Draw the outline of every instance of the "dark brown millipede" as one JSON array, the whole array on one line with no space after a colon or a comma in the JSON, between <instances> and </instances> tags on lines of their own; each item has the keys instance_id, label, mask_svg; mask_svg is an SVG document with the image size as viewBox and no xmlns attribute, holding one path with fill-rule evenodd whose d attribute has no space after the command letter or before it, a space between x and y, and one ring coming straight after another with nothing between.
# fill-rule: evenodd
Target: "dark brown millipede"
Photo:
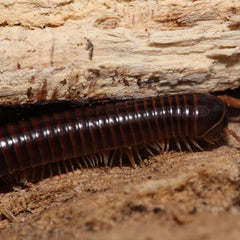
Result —
<instances>
[{"instance_id":1,"label":"dark brown millipede","mask_svg":"<svg viewBox=\"0 0 240 240\"><path fill-rule=\"evenodd\" d=\"M191 94L171 95L122 101L102 104L98 103L91 106L85 105L62 111L51 112L40 115L5 123L0 126L0 178L10 181L20 173L30 174L32 178L41 168L43 173L48 166L52 174L52 164L56 164L58 173L62 173L58 163L63 164L66 170L76 164L80 167L102 165L111 166L117 162L121 165L123 156L127 157L134 168L136 164L143 164L141 149L150 154L154 151L168 151L170 142L174 141L180 152L183 146L190 151L194 148L203 149L198 145L199 140L213 143L223 136L227 125L227 109L225 103L219 98L209 94L195 93Z\"/></svg>"}]
</instances>

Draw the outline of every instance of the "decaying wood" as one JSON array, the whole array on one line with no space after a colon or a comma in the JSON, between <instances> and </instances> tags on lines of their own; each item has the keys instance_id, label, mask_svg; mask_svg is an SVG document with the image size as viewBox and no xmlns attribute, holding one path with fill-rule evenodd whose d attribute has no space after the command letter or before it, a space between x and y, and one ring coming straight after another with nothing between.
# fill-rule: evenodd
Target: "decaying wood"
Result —
<instances>
[{"instance_id":1,"label":"decaying wood","mask_svg":"<svg viewBox=\"0 0 240 240\"><path fill-rule=\"evenodd\" d=\"M74 99L116 97L124 98L178 92L199 91L206 92L240 87L240 0L204 0L200 1L180 0L145 1L85 0L42 0L38 1L22 0L16 1L6 0L0 2L0 53L1 57L0 72L0 103L8 102L19 103L55 99Z\"/></svg>"}]
</instances>

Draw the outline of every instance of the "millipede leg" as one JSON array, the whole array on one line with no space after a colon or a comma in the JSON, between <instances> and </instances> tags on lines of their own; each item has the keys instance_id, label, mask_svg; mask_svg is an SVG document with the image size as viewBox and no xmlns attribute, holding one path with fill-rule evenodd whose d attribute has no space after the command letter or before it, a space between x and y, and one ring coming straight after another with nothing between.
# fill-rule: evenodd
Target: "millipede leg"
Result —
<instances>
[{"instance_id":1,"label":"millipede leg","mask_svg":"<svg viewBox=\"0 0 240 240\"><path fill-rule=\"evenodd\" d=\"M162 148L160 144L161 143L157 143L154 145L156 145L158 153L162 152Z\"/></svg>"},{"instance_id":2,"label":"millipede leg","mask_svg":"<svg viewBox=\"0 0 240 240\"><path fill-rule=\"evenodd\" d=\"M176 137L175 140L175 141L178 148L181 153L182 151L182 149L179 141Z\"/></svg>"},{"instance_id":3,"label":"millipede leg","mask_svg":"<svg viewBox=\"0 0 240 240\"><path fill-rule=\"evenodd\" d=\"M104 162L104 158L103 154L100 154L98 155L100 160L100 164L103 164Z\"/></svg>"},{"instance_id":4,"label":"millipede leg","mask_svg":"<svg viewBox=\"0 0 240 240\"><path fill-rule=\"evenodd\" d=\"M94 162L93 162L91 157L87 156L86 157L87 161L88 161L93 169L95 166Z\"/></svg>"},{"instance_id":5,"label":"millipede leg","mask_svg":"<svg viewBox=\"0 0 240 240\"><path fill-rule=\"evenodd\" d=\"M90 156L89 155L89 160L90 158L92 162L94 167L98 166L96 164L96 162L94 156L94 155Z\"/></svg>"},{"instance_id":6,"label":"millipede leg","mask_svg":"<svg viewBox=\"0 0 240 240\"><path fill-rule=\"evenodd\" d=\"M108 166L108 164L110 156L109 152L107 152L103 154L103 160L104 166Z\"/></svg>"},{"instance_id":7,"label":"millipede leg","mask_svg":"<svg viewBox=\"0 0 240 240\"><path fill-rule=\"evenodd\" d=\"M93 155L92 158L93 156L93 161L94 161L96 166L99 166L99 160L97 156L98 155Z\"/></svg>"},{"instance_id":8,"label":"millipede leg","mask_svg":"<svg viewBox=\"0 0 240 240\"><path fill-rule=\"evenodd\" d=\"M190 139L194 146L196 146L199 150L204 151L203 148L201 148L197 142L192 138L190 136Z\"/></svg>"},{"instance_id":9,"label":"millipede leg","mask_svg":"<svg viewBox=\"0 0 240 240\"><path fill-rule=\"evenodd\" d=\"M52 168L50 162L48 165L50 178L54 177L53 176Z\"/></svg>"},{"instance_id":10,"label":"millipede leg","mask_svg":"<svg viewBox=\"0 0 240 240\"><path fill-rule=\"evenodd\" d=\"M149 143L149 146L158 152L160 152L159 148L160 147L156 144L151 143L150 145Z\"/></svg>"},{"instance_id":11,"label":"millipede leg","mask_svg":"<svg viewBox=\"0 0 240 240\"><path fill-rule=\"evenodd\" d=\"M84 164L86 168L90 168L89 167L85 158L86 157L82 157Z\"/></svg>"},{"instance_id":12,"label":"millipede leg","mask_svg":"<svg viewBox=\"0 0 240 240\"><path fill-rule=\"evenodd\" d=\"M151 156L154 157L155 156L153 152L151 151L147 145L144 145L144 147Z\"/></svg>"},{"instance_id":13,"label":"millipede leg","mask_svg":"<svg viewBox=\"0 0 240 240\"><path fill-rule=\"evenodd\" d=\"M166 151L168 154L169 150L169 140L167 140L165 144L166 148Z\"/></svg>"},{"instance_id":14,"label":"millipede leg","mask_svg":"<svg viewBox=\"0 0 240 240\"><path fill-rule=\"evenodd\" d=\"M122 164L122 157L123 153L120 149L119 161L120 167L121 169L123 165Z\"/></svg>"},{"instance_id":15,"label":"millipede leg","mask_svg":"<svg viewBox=\"0 0 240 240\"><path fill-rule=\"evenodd\" d=\"M82 169L83 168L80 162L81 160L81 158L75 158L73 159L77 165L79 169Z\"/></svg>"},{"instance_id":16,"label":"millipede leg","mask_svg":"<svg viewBox=\"0 0 240 240\"><path fill-rule=\"evenodd\" d=\"M109 161L109 167L111 168L113 164L113 161L115 158L117 151L114 151Z\"/></svg>"},{"instance_id":17,"label":"millipede leg","mask_svg":"<svg viewBox=\"0 0 240 240\"><path fill-rule=\"evenodd\" d=\"M70 165L71 171L73 174L74 172L74 166L72 160L73 159L70 159L68 160Z\"/></svg>"},{"instance_id":18,"label":"millipede leg","mask_svg":"<svg viewBox=\"0 0 240 240\"><path fill-rule=\"evenodd\" d=\"M207 138L205 137L202 139L208 143L213 144L211 145L215 145L215 143Z\"/></svg>"},{"instance_id":19,"label":"millipede leg","mask_svg":"<svg viewBox=\"0 0 240 240\"><path fill-rule=\"evenodd\" d=\"M165 150L165 143L161 142L159 142L158 145L161 150L160 152L164 152Z\"/></svg>"},{"instance_id":20,"label":"millipede leg","mask_svg":"<svg viewBox=\"0 0 240 240\"><path fill-rule=\"evenodd\" d=\"M184 142L186 146L190 152L194 152L193 151L186 138L182 137L182 139Z\"/></svg>"},{"instance_id":21,"label":"millipede leg","mask_svg":"<svg viewBox=\"0 0 240 240\"><path fill-rule=\"evenodd\" d=\"M142 159L142 158L137 147L135 147L133 148L137 156L140 166L143 167L145 165L143 160Z\"/></svg>"},{"instance_id":22,"label":"millipede leg","mask_svg":"<svg viewBox=\"0 0 240 240\"><path fill-rule=\"evenodd\" d=\"M134 160L133 151L132 153L132 148L125 150L125 154L126 153L130 163L133 168L136 168L136 164Z\"/></svg>"},{"instance_id":23,"label":"millipede leg","mask_svg":"<svg viewBox=\"0 0 240 240\"><path fill-rule=\"evenodd\" d=\"M57 165L58 175L61 176L61 168L59 164L59 162L57 162Z\"/></svg>"},{"instance_id":24,"label":"millipede leg","mask_svg":"<svg viewBox=\"0 0 240 240\"><path fill-rule=\"evenodd\" d=\"M66 173L70 172L68 170L67 164L66 166L66 161L63 161L63 164L65 172Z\"/></svg>"}]
</instances>

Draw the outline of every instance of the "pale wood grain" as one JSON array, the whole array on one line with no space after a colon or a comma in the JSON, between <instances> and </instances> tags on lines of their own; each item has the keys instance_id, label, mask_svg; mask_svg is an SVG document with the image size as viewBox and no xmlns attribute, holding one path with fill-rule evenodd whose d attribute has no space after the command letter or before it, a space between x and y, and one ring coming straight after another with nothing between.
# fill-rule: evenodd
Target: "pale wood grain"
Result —
<instances>
[{"instance_id":1,"label":"pale wood grain","mask_svg":"<svg viewBox=\"0 0 240 240\"><path fill-rule=\"evenodd\" d=\"M168 93L200 91L202 92L219 91L240 86L240 2L236 0L210 0L195 1L185 0L139 1L67 0L55 1L57 0L41 1L20 0L18 1L6 0L0 2L0 53L1 57L0 72L0 103L11 102L15 103L34 102L40 100L61 99L76 99L114 97L122 98L148 96ZM88 40L94 45L92 60L89 54L90 50Z\"/></svg>"}]
</instances>

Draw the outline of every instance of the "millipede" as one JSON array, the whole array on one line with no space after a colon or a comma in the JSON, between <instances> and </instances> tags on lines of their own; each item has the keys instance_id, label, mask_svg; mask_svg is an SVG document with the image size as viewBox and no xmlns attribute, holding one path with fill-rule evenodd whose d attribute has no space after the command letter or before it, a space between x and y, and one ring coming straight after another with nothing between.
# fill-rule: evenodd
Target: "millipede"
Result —
<instances>
[{"instance_id":1,"label":"millipede","mask_svg":"<svg viewBox=\"0 0 240 240\"><path fill-rule=\"evenodd\" d=\"M77 168L103 166L123 165L123 160L127 159L131 166L144 165L144 156L168 151L173 143L179 151L186 150L191 151L195 149L204 150L198 142L214 143L225 136L226 132L232 135L240 142L239 137L232 131L227 128L228 116L226 106L233 102L234 106L238 107L239 102L234 102L229 98L199 93L190 94L184 94L160 96L100 103L76 105L66 109L57 108L50 111L44 111L31 115L26 114L17 118L12 117L5 122L0 122L0 180L8 182L17 181L21 178L34 180L44 178L46 174L51 176L55 173L60 174L64 172L73 171Z\"/></svg>"}]
</instances>

